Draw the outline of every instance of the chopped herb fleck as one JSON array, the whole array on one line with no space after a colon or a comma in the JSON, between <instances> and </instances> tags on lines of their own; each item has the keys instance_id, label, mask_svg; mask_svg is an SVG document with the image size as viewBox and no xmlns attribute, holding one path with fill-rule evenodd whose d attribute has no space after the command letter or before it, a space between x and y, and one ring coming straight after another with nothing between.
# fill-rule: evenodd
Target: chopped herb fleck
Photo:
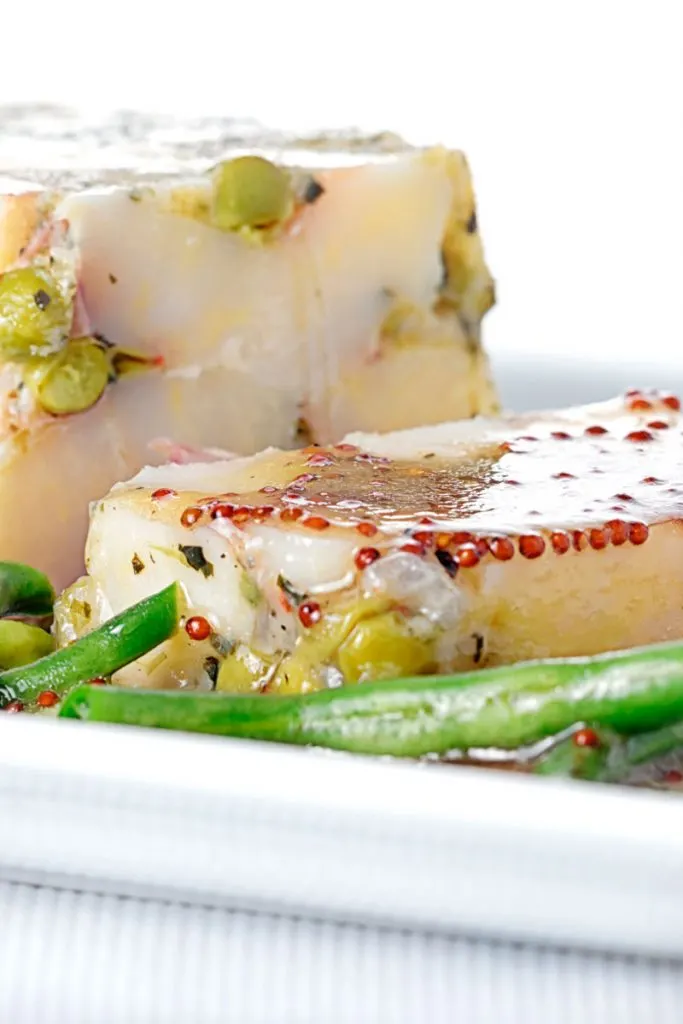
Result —
<instances>
[{"instance_id":1,"label":"chopped herb fleck","mask_svg":"<svg viewBox=\"0 0 683 1024\"><path fill-rule=\"evenodd\" d=\"M277 584L291 603L295 606L297 606L305 600L306 595L302 593L297 592L291 583L281 574L279 574L277 580Z\"/></svg>"},{"instance_id":2,"label":"chopped herb fleck","mask_svg":"<svg viewBox=\"0 0 683 1024\"><path fill-rule=\"evenodd\" d=\"M90 620L92 613L92 609L90 603L86 601L81 601L75 598L70 605L75 615L79 615L86 621Z\"/></svg>"},{"instance_id":3,"label":"chopped herb fleck","mask_svg":"<svg viewBox=\"0 0 683 1024\"><path fill-rule=\"evenodd\" d=\"M180 551L191 568L202 573L205 578L213 577L214 569L213 564L206 559L202 547L194 545L177 545Z\"/></svg>"},{"instance_id":4,"label":"chopped herb fleck","mask_svg":"<svg viewBox=\"0 0 683 1024\"><path fill-rule=\"evenodd\" d=\"M51 301L50 295L44 289L40 289L34 293L34 300L37 307L43 312L49 305Z\"/></svg>"},{"instance_id":5,"label":"chopped herb fleck","mask_svg":"<svg viewBox=\"0 0 683 1024\"><path fill-rule=\"evenodd\" d=\"M134 553L131 562L134 574L137 575L144 571L145 566L143 562L137 553Z\"/></svg>"},{"instance_id":6,"label":"chopped herb fleck","mask_svg":"<svg viewBox=\"0 0 683 1024\"><path fill-rule=\"evenodd\" d=\"M457 563L451 554L445 550L438 550L436 553L436 558L447 572L449 576L454 577L456 576L458 569Z\"/></svg>"},{"instance_id":7,"label":"chopped herb fleck","mask_svg":"<svg viewBox=\"0 0 683 1024\"><path fill-rule=\"evenodd\" d=\"M203 663L203 667L211 682L213 688L215 688L219 669L219 663L217 658L213 656L206 657Z\"/></svg>"},{"instance_id":8,"label":"chopped herb fleck","mask_svg":"<svg viewBox=\"0 0 683 1024\"><path fill-rule=\"evenodd\" d=\"M311 177L309 180L303 193L304 202L308 204L313 204L324 194L325 190L323 187L315 178Z\"/></svg>"}]
</instances>

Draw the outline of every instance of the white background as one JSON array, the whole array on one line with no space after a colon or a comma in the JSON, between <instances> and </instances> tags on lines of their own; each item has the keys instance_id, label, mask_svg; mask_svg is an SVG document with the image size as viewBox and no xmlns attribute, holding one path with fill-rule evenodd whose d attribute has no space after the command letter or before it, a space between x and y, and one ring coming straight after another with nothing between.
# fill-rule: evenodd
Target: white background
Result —
<instances>
[{"instance_id":1,"label":"white background","mask_svg":"<svg viewBox=\"0 0 683 1024\"><path fill-rule=\"evenodd\" d=\"M287 1L152 3L34 0L28 6L3 0L0 101L23 99L247 115L285 126L357 125L393 128L418 139L443 141L465 148L473 165L489 262L498 281L499 307L488 319L487 342L494 354L520 350L603 356L618 361L643 357L664 362L680 358L683 338L683 46L681 0L594 0L560 4L555 0L457 0L413 0L408 4Z\"/></svg>"}]
</instances>

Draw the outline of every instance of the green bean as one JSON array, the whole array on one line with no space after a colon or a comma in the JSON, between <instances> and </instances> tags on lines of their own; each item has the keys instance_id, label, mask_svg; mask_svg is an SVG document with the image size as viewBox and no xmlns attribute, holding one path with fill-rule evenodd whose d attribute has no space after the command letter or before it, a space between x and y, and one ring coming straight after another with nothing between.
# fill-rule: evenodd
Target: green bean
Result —
<instances>
[{"instance_id":1,"label":"green bean","mask_svg":"<svg viewBox=\"0 0 683 1024\"><path fill-rule=\"evenodd\" d=\"M514 750L562 732L578 722L592 722L627 735L669 725L683 718L683 644L676 643L590 658L534 662L458 675L408 678L391 682L369 683L301 695L237 695L222 693L117 690L84 687L73 694L62 713L74 717L300 744L309 744L374 755L417 756L488 747Z\"/></svg>"},{"instance_id":2,"label":"green bean","mask_svg":"<svg viewBox=\"0 0 683 1024\"><path fill-rule=\"evenodd\" d=\"M108 676L150 651L174 633L178 625L180 592L177 584L172 584L160 592L132 606L72 644L26 666L0 673L0 708L16 700L31 702L44 690L52 690L61 697L76 685L97 677Z\"/></svg>"}]
</instances>

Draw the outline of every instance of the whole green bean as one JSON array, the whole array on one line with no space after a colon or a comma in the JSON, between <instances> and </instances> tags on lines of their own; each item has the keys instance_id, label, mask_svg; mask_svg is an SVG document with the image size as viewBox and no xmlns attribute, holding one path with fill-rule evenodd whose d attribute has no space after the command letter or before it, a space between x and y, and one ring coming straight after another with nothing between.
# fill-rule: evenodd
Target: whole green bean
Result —
<instances>
[{"instance_id":1,"label":"whole green bean","mask_svg":"<svg viewBox=\"0 0 683 1024\"><path fill-rule=\"evenodd\" d=\"M8 562L0 562L0 617L11 615L25 615L35 617L51 616L55 597L53 588L45 575L37 570L20 563Z\"/></svg>"},{"instance_id":2,"label":"whole green bean","mask_svg":"<svg viewBox=\"0 0 683 1024\"><path fill-rule=\"evenodd\" d=\"M676 643L589 658L541 661L451 676L410 678L293 696L130 690L85 687L72 693L61 714L95 720L319 746L375 755L417 756L488 747L516 749L564 731L577 722L588 721L627 734L665 726L683 718L683 644Z\"/></svg>"},{"instance_id":3,"label":"whole green bean","mask_svg":"<svg viewBox=\"0 0 683 1024\"><path fill-rule=\"evenodd\" d=\"M179 587L174 583L160 592L132 606L72 644L26 666L0 673L0 708L15 700L30 702L47 688L62 696L77 685L99 676L107 676L144 655L172 635L177 628L179 616Z\"/></svg>"}]
</instances>

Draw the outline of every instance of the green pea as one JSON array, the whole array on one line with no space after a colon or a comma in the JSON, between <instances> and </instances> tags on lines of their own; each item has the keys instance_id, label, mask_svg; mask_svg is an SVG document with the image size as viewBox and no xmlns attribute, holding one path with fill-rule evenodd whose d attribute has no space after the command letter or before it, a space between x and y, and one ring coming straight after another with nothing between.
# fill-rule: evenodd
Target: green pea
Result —
<instances>
[{"instance_id":1,"label":"green pea","mask_svg":"<svg viewBox=\"0 0 683 1024\"><path fill-rule=\"evenodd\" d=\"M220 164L215 168L213 186L212 221L215 226L226 231L234 231L272 227L286 219L292 211L293 201L290 177L288 173L271 162L259 156L243 156Z\"/></svg>"},{"instance_id":2,"label":"green pea","mask_svg":"<svg viewBox=\"0 0 683 1024\"><path fill-rule=\"evenodd\" d=\"M50 634L39 628L19 621L5 619L0 621L0 670L14 669L32 663L52 652L54 648L54 642Z\"/></svg>"},{"instance_id":3,"label":"green pea","mask_svg":"<svg viewBox=\"0 0 683 1024\"><path fill-rule=\"evenodd\" d=\"M395 612L386 612L358 623L339 649L338 656L339 666L347 682L368 681L414 675L426 672L433 664L433 656L430 643L410 633L402 616Z\"/></svg>"},{"instance_id":4,"label":"green pea","mask_svg":"<svg viewBox=\"0 0 683 1024\"><path fill-rule=\"evenodd\" d=\"M24 377L25 382L42 408L53 415L66 415L81 412L93 406L101 396L106 388L111 371L109 356L96 341L88 338L70 340L62 351L30 365Z\"/></svg>"},{"instance_id":5,"label":"green pea","mask_svg":"<svg viewBox=\"0 0 683 1024\"><path fill-rule=\"evenodd\" d=\"M48 355L59 350L67 333L70 320L70 309L52 275L42 268L28 267L8 271L0 277L0 360L23 360L34 357Z\"/></svg>"}]
</instances>

